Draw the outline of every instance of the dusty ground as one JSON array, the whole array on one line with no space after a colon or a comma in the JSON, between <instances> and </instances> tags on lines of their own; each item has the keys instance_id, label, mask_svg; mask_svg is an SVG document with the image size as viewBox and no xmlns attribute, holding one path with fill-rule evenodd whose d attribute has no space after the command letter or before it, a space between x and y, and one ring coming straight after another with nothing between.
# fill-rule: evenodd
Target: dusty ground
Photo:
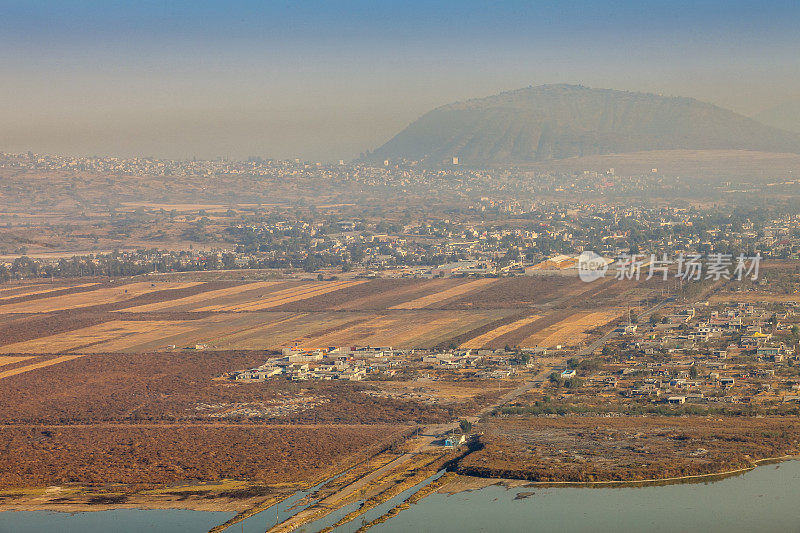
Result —
<instances>
[{"instance_id":1,"label":"dusty ground","mask_svg":"<svg viewBox=\"0 0 800 533\"><path fill-rule=\"evenodd\" d=\"M495 419L480 425L480 448L460 461L457 469L459 473L483 477L524 479L533 481L556 482L627 481L670 478L722 472L753 466L756 460L796 454L800 440L800 423L793 417L738 418L674 417L514 417Z\"/></svg>"}]
</instances>

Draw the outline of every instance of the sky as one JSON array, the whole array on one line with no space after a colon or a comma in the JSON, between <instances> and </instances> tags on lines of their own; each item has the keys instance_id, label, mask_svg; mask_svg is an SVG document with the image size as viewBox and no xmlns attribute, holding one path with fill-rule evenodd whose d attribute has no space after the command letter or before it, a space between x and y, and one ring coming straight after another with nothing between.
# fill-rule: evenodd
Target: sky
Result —
<instances>
[{"instance_id":1,"label":"sky","mask_svg":"<svg viewBox=\"0 0 800 533\"><path fill-rule=\"evenodd\" d=\"M565 83L700 98L751 116L785 102L800 101L800 1L769 1L533 0L522 2L434 1L230 1L0 0L0 152L34 151L39 153L177 158L260 157L322 161L348 160L379 146L425 112L442 104L543 83Z\"/></svg>"}]
</instances>

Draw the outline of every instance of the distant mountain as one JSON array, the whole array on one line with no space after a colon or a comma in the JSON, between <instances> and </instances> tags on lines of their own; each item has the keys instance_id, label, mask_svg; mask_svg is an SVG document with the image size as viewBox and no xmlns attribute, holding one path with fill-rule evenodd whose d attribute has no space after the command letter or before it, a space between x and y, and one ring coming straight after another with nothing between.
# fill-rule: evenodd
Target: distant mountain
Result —
<instances>
[{"instance_id":1,"label":"distant mountain","mask_svg":"<svg viewBox=\"0 0 800 533\"><path fill-rule=\"evenodd\" d=\"M800 101L789 101L766 110L755 116L756 119L770 126L786 130L800 133Z\"/></svg>"},{"instance_id":2,"label":"distant mountain","mask_svg":"<svg viewBox=\"0 0 800 533\"><path fill-rule=\"evenodd\" d=\"M569 85L543 85L442 106L425 114L381 147L367 154L363 159L372 162L406 159L432 164L449 163L456 156L462 164L519 163L592 155L654 150L689 149L693 150L728 149L800 153L800 135L777 129L725 109L689 98L672 97Z\"/></svg>"}]
</instances>

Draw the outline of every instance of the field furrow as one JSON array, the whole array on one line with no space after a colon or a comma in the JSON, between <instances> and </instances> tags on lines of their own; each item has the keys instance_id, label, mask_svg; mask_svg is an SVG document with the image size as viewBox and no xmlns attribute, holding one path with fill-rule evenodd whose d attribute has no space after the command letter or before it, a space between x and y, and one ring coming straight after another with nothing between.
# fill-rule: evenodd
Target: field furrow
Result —
<instances>
[{"instance_id":1,"label":"field furrow","mask_svg":"<svg viewBox=\"0 0 800 533\"><path fill-rule=\"evenodd\" d=\"M479 279L462 283L448 289L432 294L411 300L391 307L391 309L421 309L468 293L484 287L495 282L495 279Z\"/></svg>"},{"instance_id":2,"label":"field furrow","mask_svg":"<svg viewBox=\"0 0 800 533\"><path fill-rule=\"evenodd\" d=\"M460 345L461 348L465 348L472 349L485 347L488 343L507 333L515 331L541 318L539 315L533 315L515 321L509 324L501 326L467 341Z\"/></svg>"}]
</instances>

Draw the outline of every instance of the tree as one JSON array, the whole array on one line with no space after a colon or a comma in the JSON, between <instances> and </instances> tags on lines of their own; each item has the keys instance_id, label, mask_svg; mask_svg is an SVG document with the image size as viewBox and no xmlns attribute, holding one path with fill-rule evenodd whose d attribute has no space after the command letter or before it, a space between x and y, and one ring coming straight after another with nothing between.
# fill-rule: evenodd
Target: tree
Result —
<instances>
[{"instance_id":1,"label":"tree","mask_svg":"<svg viewBox=\"0 0 800 533\"><path fill-rule=\"evenodd\" d=\"M222 256L222 264L224 269L230 270L235 269L236 265L235 258L235 254L231 253L224 253Z\"/></svg>"},{"instance_id":2,"label":"tree","mask_svg":"<svg viewBox=\"0 0 800 533\"><path fill-rule=\"evenodd\" d=\"M469 434L472 428L472 424L470 421L466 419L462 419L459 423L460 428L463 434Z\"/></svg>"}]
</instances>

